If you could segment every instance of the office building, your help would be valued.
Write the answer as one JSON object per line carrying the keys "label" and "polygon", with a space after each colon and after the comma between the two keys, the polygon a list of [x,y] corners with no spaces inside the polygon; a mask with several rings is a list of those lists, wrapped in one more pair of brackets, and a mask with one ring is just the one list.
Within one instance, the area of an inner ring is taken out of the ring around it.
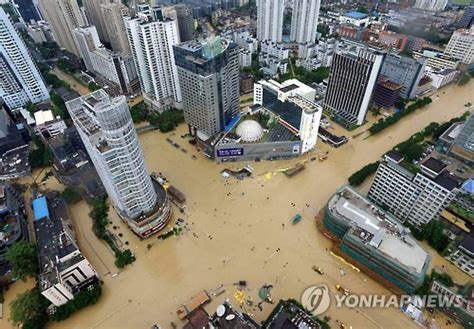
{"label": "office building", "polygon": [[131,117],[125,96],[110,98],[105,91],[100,90],[66,103],[67,108],[103,184],[118,214],[139,237],[146,238],[164,227],[170,219],[171,213],[170,205],[165,191],[159,184],[154,184],[147,173],[143,155]]}
{"label": "office building", "polygon": [[86,25],[86,24],[78,5],[77,0],[40,0],[39,4],[49,24],[55,40],[60,47],[64,48],[71,53],[79,57],[80,57],[80,53],[77,47],[74,36],[74,29]]}
{"label": "office building", "polygon": [[445,170],[447,166],[442,162],[434,158],[429,158],[420,165],[420,172],[414,173],[404,166],[404,158],[395,152],[391,151],[384,156],[383,160],[380,164],[368,194],[369,198],[378,204],[385,207],[398,218],[411,224],[419,227],[438,217],[443,209],[447,207],[455,197],[458,192],[459,182],[457,178]]}
{"label": "office building", "polygon": [[365,198],[349,186],[345,186],[332,196],[326,207],[322,222],[322,228],[327,236],[339,240],[337,248],[347,260],[379,281],[391,290],[400,293],[412,293],[423,283],[429,264],[430,256],[410,234],[408,230],[395,218]]}
{"label": "office building", "polygon": [[173,7],[176,12],[178,25],[179,29],[180,41],[183,42],[193,39],[194,31],[194,21],[192,11],[190,7],[184,4],[178,4]]}
{"label": "office building", "polygon": [[293,3],[293,8],[291,28],[290,39],[291,41],[299,43],[311,43],[315,42],[316,38],[317,29],[320,5],[320,0],[295,0]]}
{"label": "office building", "polygon": [[424,75],[426,64],[426,59],[422,58],[415,60],[411,58],[393,54],[390,53],[385,57],[380,74],[384,75],[392,82],[402,85],[402,89],[400,93],[401,98],[410,99],[416,96],[417,87],[421,79]]}
{"label": "office building", "polygon": [[464,13],[458,24],[458,27],[462,29],[469,29],[473,26],[474,22],[474,4],[470,4],[472,5],[465,7],[464,12]]}
{"label": "office building", "polygon": [[185,119],[189,126],[196,130],[201,139],[205,139],[223,130],[239,111],[239,50],[238,45],[219,37],[201,42],[191,41],[174,46],[174,54],[179,78],[179,82],[183,95],[183,107]]}
{"label": "office building", "polygon": [[416,0],[414,6],[416,8],[428,11],[441,11],[445,9],[448,3],[448,0]]}
{"label": "office building", "polygon": [[328,87],[323,104],[323,108],[332,114],[337,121],[346,126],[360,125],[364,122],[372,95],[382,64],[385,55],[361,49],[356,53],[336,53],[333,57],[330,71]]}
{"label": "office building", "polygon": [[42,295],[48,299],[54,306],[60,306],[74,299],[74,295],[98,281],[98,274],[89,262],[81,252],[78,246],[74,230],[74,226],[69,217],[67,207],[63,199],[60,198],[58,192],[55,194],[44,196],[39,196],[34,199],[32,204],[34,216],[34,225],[40,272],[38,279],[38,285]]}
{"label": "office building", "polygon": [[162,110],[168,107],[180,107],[182,97],[178,77],[173,50],[173,46],[179,44],[180,40],[176,21],[165,18],[164,20],[160,8],[151,7],[144,5],[140,5],[137,18],[125,17],[125,23],[129,42],[144,98],[146,103],[154,109]]}
{"label": "office building", "polygon": [[270,40],[274,42],[281,42],[282,40],[283,27],[284,5],[284,0],[257,0],[256,4],[257,6],[257,38],[259,41]]}
{"label": "office building", "polygon": [[454,31],[447,46],[446,45],[445,54],[453,58],[457,59],[466,64],[470,64],[474,62],[474,29],[467,30],[459,29],[461,30]]}
{"label": "office building", "polygon": [[102,13],[101,6],[102,4],[106,4],[111,2],[111,0],[82,0],[83,3],[88,22],[96,27],[99,36],[101,41],[105,42],[109,42],[109,38],[106,27],[105,18]]}
{"label": "office building", "polygon": [[474,164],[474,114],[471,114],[465,123],[462,129],[452,145],[450,150],[450,154],[458,158],[471,164]]}
{"label": "office building", "polygon": [[2,8],[0,8],[0,96],[9,108],[14,109],[24,105],[29,101],[36,103],[49,99],[49,94],[43,79],[23,41],[12,24],[8,16]]}
{"label": "office building", "polygon": [[395,105],[400,97],[400,93],[402,89],[402,86],[391,81],[385,76],[380,76],[376,84],[372,100],[373,103],[386,109],[388,109]]}
{"label": "office building", "polygon": [[120,3],[114,2],[108,3],[101,4],[101,11],[111,48],[116,52],[129,55],[131,53],[124,21],[123,19],[125,16],[129,16],[129,8]]}

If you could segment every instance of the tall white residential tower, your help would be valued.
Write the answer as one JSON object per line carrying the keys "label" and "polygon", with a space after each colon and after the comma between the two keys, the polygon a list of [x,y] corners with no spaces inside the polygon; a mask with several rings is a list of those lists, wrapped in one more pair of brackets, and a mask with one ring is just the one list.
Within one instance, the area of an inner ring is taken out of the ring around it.
{"label": "tall white residential tower", "polygon": [[257,0],[256,4],[257,6],[257,39],[260,41],[266,40],[270,40],[274,42],[281,42],[282,40],[283,19],[284,13],[284,0]]}
{"label": "tall white residential tower", "polygon": [[320,0],[294,0],[293,4],[293,8],[291,28],[290,40],[294,42],[301,43],[312,43],[316,41],[317,26],[319,14],[320,6]]}
{"label": "tall white residential tower", "polygon": [[0,10],[0,96],[10,108],[14,108],[22,106],[29,101],[36,103],[40,102],[49,98],[49,94],[45,84],[24,43],[13,26],[7,15],[1,7]]}
{"label": "tall white residential tower", "polygon": [[139,12],[136,18],[127,17],[124,19],[131,50],[137,72],[140,82],[145,101],[155,109],[161,110],[169,106],[180,107],[181,98],[181,94],[172,46],[180,43],[178,27],[176,21],[163,18],[161,10],[157,8],[146,5],[139,5]]}
{"label": "tall white residential tower", "polygon": [[74,29],[86,25],[78,5],[77,0],[40,0],[40,5],[43,13],[44,13],[52,31],[54,38],[60,47],[64,48],[77,56],[80,56],[74,37]]}
{"label": "tall white residential tower", "polygon": [[165,190],[159,185],[153,183],[146,170],[144,158],[131,117],[125,96],[111,98],[103,89],[67,102],[66,106],[106,190],[114,206],[121,218],[125,220],[132,230],[141,237],[145,238],[163,228],[170,218],[171,211]]}

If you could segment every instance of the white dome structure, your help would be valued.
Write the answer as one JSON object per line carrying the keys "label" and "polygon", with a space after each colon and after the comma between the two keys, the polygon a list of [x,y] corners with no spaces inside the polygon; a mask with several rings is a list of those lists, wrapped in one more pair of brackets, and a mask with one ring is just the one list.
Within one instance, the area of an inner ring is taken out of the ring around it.
{"label": "white dome structure", "polygon": [[263,134],[264,134],[263,129],[260,124],[256,121],[252,120],[245,120],[239,124],[236,130],[237,135],[245,142],[252,143],[252,142],[256,142],[260,139],[262,138]]}

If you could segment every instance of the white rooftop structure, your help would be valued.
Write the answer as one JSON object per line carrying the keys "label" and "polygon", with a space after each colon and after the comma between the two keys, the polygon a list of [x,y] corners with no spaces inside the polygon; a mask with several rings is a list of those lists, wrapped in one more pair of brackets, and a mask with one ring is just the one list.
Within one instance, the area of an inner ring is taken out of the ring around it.
{"label": "white rooftop structure", "polygon": [[253,120],[245,120],[239,124],[236,130],[237,135],[239,135],[244,142],[256,142],[261,139],[264,133],[262,128],[261,126],[257,121]]}
{"label": "white rooftop structure", "polygon": [[45,111],[41,110],[34,112],[34,118],[36,122],[37,125],[41,125],[52,121],[55,119],[51,110],[47,110]]}
{"label": "white rooftop structure", "polygon": [[429,255],[414,239],[403,225],[393,217],[382,211],[377,207],[355,193],[350,188],[346,187],[330,200],[329,206],[332,211],[351,223],[355,234],[364,242],[375,248],[382,253],[406,267],[414,269],[417,273],[421,272]]}

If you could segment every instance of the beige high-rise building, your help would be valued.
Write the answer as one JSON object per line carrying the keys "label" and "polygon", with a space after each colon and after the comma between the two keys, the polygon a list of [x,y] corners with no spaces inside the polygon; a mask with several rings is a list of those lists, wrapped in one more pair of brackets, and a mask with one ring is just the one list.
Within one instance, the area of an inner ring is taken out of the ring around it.
{"label": "beige high-rise building", "polygon": [[81,56],[74,38],[74,29],[86,25],[76,0],[40,0],[40,5],[45,16],[50,25],[51,30],[55,39],[59,46],[64,48],[77,56]]}
{"label": "beige high-rise building", "polygon": [[125,16],[129,16],[129,11],[127,7],[120,3],[109,3],[101,5],[102,17],[103,17],[110,44],[113,50],[125,54],[131,54],[127,34],[123,18]]}
{"label": "beige high-rise building", "polygon": [[96,27],[100,39],[104,42],[109,42],[109,36],[106,29],[105,20],[102,13],[101,6],[103,4],[107,4],[111,2],[111,0],[83,0],[85,11],[88,19],[90,23]]}

